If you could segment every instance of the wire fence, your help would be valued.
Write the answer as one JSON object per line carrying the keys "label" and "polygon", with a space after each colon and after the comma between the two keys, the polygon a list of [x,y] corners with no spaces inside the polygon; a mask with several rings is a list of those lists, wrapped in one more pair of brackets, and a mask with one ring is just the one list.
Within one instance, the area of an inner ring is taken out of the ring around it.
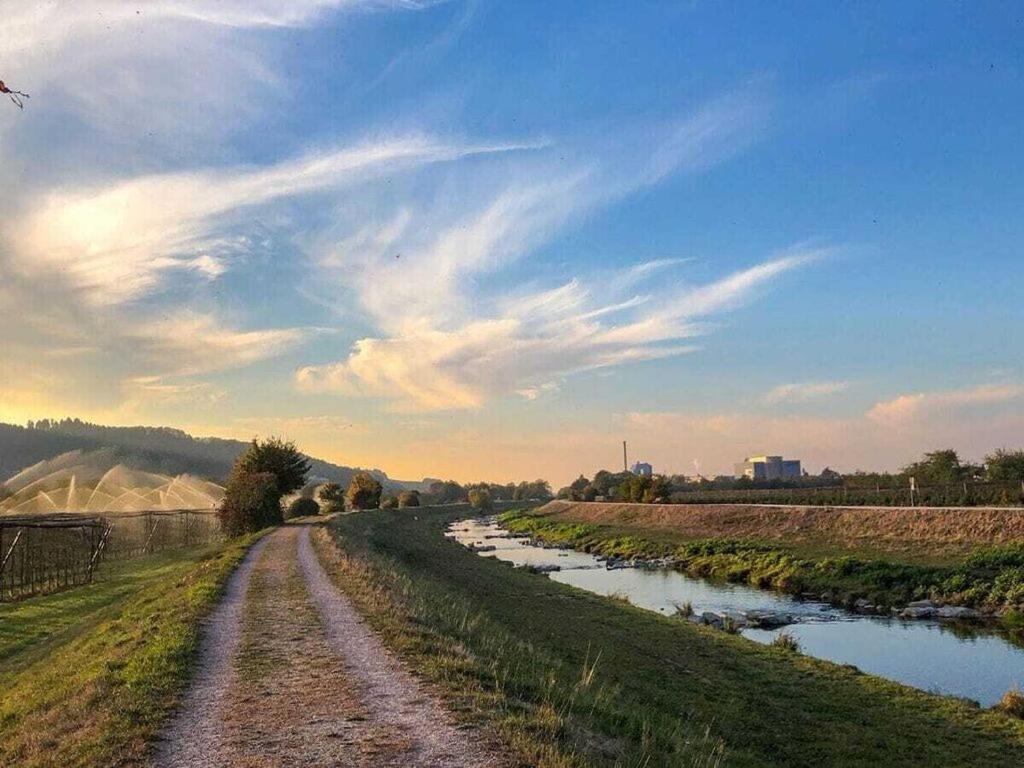
{"label": "wire fence", "polygon": [[798,488],[722,489],[677,490],[671,493],[670,502],[682,504],[732,503],[791,504],[803,505],[900,507],[905,506],[966,507],[977,506],[1024,506],[1024,485],[1011,485],[968,481],[945,485],[911,487],[847,487],[841,486]]}
{"label": "wire fence", "polygon": [[222,537],[215,510],[176,510],[94,514],[58,513],[27,516],[0,516],[0,602],[15,600],[92,582],[104,565],[165,551],[212,543]]}

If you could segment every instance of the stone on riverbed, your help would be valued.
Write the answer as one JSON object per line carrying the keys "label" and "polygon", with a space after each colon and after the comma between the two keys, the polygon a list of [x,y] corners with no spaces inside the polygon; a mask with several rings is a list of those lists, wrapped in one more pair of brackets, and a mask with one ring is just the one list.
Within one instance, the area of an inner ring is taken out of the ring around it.
{"label": "stone on riverbed", "polygon": [[620,557],[611,557],[605,563],[605,567],[610,570],[630,568],[635,566],[632,562]]}
{"label": "stone on riverbed", "polygon": [[477,553],[496,551],[497,547],[493,545],[485,545],[476,543],[472,543],[467,547],[471,551]]}
{"label": "stone on riverbed", "polygon": [[532,573],[541,574],[545,574],[560,571],[562,566],[555,564],[528,564],[523,567]]}
{"label": "stone on riverbed", "polygon": [[747,621],[752,626],[760,628],[775,628],[785,626],[794,623],[794,617],[788,613],[767,611],[751,611],[746,614]]}
{"label": "stone on riverbed", "polygon": [[958,606],[944,606],[937,609],[936,616],[941,619],[968,620],[974,620],[982,618],[981,612],[968,607]]}
{"label": "stone on riverbed", "polygon": [[932,618],[937,615],[938,609],[932,606],[915,606],[910,604],[899,613],[900,617],[906,619],[921,619]]}

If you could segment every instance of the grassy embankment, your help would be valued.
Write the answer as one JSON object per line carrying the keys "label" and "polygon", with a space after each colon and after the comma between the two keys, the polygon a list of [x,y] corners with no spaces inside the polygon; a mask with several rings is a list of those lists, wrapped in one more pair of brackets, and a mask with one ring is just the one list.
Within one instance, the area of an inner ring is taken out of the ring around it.
{"label": "grassy embankment", "polygon": [[[1005,610],[1024,605],[1024,514],[1017,510],[845,510],[726,506],[697,508],[681,506],[620,504],[585,504],[554,502],[535,512],[506,514],[504,522],[509,529],[549,542],[599,554],[632,558],[675,558],[678,568],[696,576],[718,578],[796,593],[829,594],[834,602],[849,604],[862,597],[879,606],[901,606],[912,600],[927,598],[992,610]],[[1015,622],[1019,615],[1010,611],[1005,620]]]}
{"label": "grassy embankment", "polygon": [[474,554],[442,536],[445,526],[466,511],[426,509],[370,512],[336,518],[329,528],[343,555],[322,538],[317,548],[340,585],[388,643],[422,676],[433,682],[463,718],[491,726],[529,765],[540,766],[860,766],[1016,766],[1024,763],[1024,723],[961,701],[935,696],[842,667],[666,617],[563,585]]}
{"label": "grassy embankment", "polygon": [[187,681],[191,661],[198,644],[200,618],[213,608],[227,579],[255,537],[228,544],[174,552],[127,562],[95,584],[0,607],[0,766],[106,766],[141,765],[147,762],[147,747],[174,706]]}

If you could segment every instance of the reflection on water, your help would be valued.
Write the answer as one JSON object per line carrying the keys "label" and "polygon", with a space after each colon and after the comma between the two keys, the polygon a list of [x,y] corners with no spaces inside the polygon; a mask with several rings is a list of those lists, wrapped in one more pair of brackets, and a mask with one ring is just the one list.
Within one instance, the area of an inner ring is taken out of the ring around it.
{"label": "reflection on water", "polygon": [[707,611],[718,613],[760,611],[789,613],[797,622],[780,630],[745,628],[741,634],[752,640],[768,644],[781,630],[797,638],[804,654],[843,664],[851,664],[864,671],[925,690],[968,698],[989,707],[1014,685],[1024,687],[1024,649],[1016,647],[999,634],[985,630],[957,631],[950,625],[932,621],[912,621],[855,615],[822,603],[797,600],[785,595],[744,586],[696,579],[671,569],[609,569],[592,554],[543,548],[509,536],[494,521],[470,519],[453,524],[448,535],[465,545],[494,546],[495,550],[478,553],[522,566],[558,565],[562,569],[550,574],[551,579],[603,595],[624,597],[637,606],[670,615],[679,606],[689,602],[697,614]]}

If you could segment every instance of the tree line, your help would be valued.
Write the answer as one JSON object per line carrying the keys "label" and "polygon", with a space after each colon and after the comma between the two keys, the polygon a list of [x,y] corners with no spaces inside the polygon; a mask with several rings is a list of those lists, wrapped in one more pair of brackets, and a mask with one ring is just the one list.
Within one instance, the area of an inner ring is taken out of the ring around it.
{"label": "tree line", "polygon": [[892,506],[909,504],[943,506],[966,505],[1003,505],[1024,503],[1024,450],[998,449],[987,455],[982,463],[964,462],[953,448],[928,452],[896,473],[859,471],[845,476],[827,469],[820,475],[766,481],[726,476],[693,479],[678,475],[639,476],[629,472],[599,471],[592,480],[582,475],[557,493],[558,498],[579,501],[609,501],[651,503],[761,502]]}
{"label": "tree line", "polygon": [[[261,441],[254,439],[235,461],[227,482],[224,499],[218,511],[222,528],[227,535],[235,536],[283,523],[285,519],[350,510],[413,508],[425,505],[468,503],[479,511],[491,511],[494,501],[552,499],[551,487],[543,480],[507,484],[477,483],[462,485],[454,481],[433,481],[424,492],[412,489],[386,494],[383,485],[373,474],[363,471],[354,473],[346,487],[333,481],[306,489],[312,462],[291,443],[275,438]],[[286,510],[281,502],[286,497],[301,491],[305,492],[291,501]]]}

